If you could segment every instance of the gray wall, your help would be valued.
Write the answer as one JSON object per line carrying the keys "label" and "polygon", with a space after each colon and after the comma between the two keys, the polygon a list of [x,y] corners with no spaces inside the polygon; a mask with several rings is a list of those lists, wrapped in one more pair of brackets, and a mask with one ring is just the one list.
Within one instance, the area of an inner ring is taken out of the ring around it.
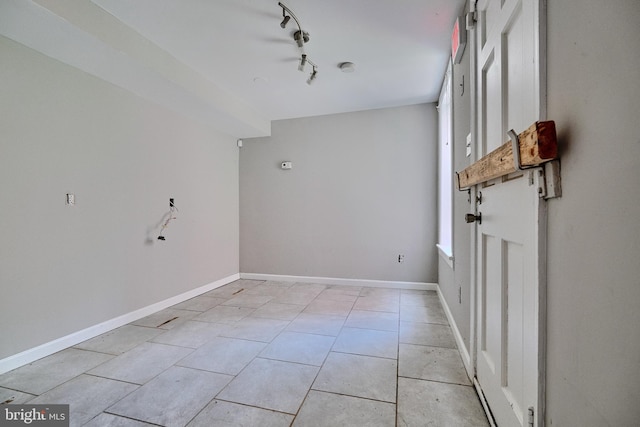
{"label": "gray wall", "polygon": [[[0,238],[0,359],[17,353],[231,275],[238,273],[238,154],[235,139],[205,127],[0,36]],[[174,197],[179,210],[178,217],[166,231],[166,242],[155,241],[162,216],[168,211],[168,197]],[[77,206],[65,206],[65,193],[75,193]]]}
{"label": "gray wall", "polygon": [[[397,281],[432,282],[437,281],[436,228],[436,147],[437,125],[435,107],[432,103],[420,105],[274,122],[271,137],[246,139],[240,154],[240,270],[244,273],[255,273]],[[280,170],[281,161],[293,161],[293,170]],[[405,254],[404,264],[397,263],[398,254]]]}
{"label": "gray wall", "polygon": [[[466,348],[469,352],[470,328],[470,309],[471,305],[470,296],[471,287],[470,274],[470,234],[473,226],[466,223],[463,216],[467,213],[473,212],[473,208],[468,202],[468,193],[457,191],[456,185],[454,182],[453,207],[453,244],[454,266],[453,270],[443,258],[439,257],[438,281],[441,292],[450,309]],[[453,171],[461,171],[470,164],[470,157],[466,157],[466,138],[471,128],[470,114],[471,106],[470,45],[465,48],[461,63],[453,65],[452,75],[453,89],[452,93],[453,113]]]}
{"label": "gray wall", "polygon": [[640,137],[638,131],[640,112],[640,2],[633,0],[600,1],[565,0],[548,2],[548,118],[556,121],[561,148],[563,197],[549,202],[548,259],[548,321],[547,424],[553,426],[636,426],[640,415],[640,233]]}

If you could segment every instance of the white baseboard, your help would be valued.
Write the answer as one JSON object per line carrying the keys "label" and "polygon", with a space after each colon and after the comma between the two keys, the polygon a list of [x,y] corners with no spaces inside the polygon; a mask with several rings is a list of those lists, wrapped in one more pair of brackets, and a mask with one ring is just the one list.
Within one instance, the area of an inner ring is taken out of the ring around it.
{"label": "white baseboard", "polygon": [[450,309],[438,285],[438,293],[439,299],[443,308],[445,312],[456,341],[458,349],[461,355],[467,374],[470,379],[473,379],[475,374],[473,370],[473,366],[471,357],[469,352],[466,346]]}
{"label": "white baseboard", "polygon": [[248,273],[240,273],[240,279],[277,281],[288,282],[315,283],[329,285],[362,286],[385,288],[421,290],[437,290],[437,283],[415,282],[391,281],[386,281],[362,279],[354,279],[304,276],[280,275]]}
{"label": "white baseboard", "polygon": [[57,339],[0,360],[0,374],[4,373],[82,342],[114,329],[125,325],[139,319],[217,288],[239,279],[240,274],[235,274],[224,278],[165,300],[117,317]]}
{"label": "white baseboard", "polygon": [[438,293],[439,299],[448,319],[451,328],[453,333],[462,359],[469,378],[472,382],[489,422],[490,427],[497,427],[490,410],[483,392],[476,378],[470,353],[466,347],[451,311],[438,285]]}

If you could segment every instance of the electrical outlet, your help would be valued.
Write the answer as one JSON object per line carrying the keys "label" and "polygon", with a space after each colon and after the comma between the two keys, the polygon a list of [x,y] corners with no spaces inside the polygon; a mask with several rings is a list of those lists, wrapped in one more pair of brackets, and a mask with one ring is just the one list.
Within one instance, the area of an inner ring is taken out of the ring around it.
{"label": "electrical outlet", "polygon": [[75,194],[71,193],[67,193],[66,196],[66,204],[71,206],[75,205]]}
{"label": "electrical outlet", "polygon": [[398,263],[403,263],[404,261],[405,255],[403,254],[399,254],[398,257]]}

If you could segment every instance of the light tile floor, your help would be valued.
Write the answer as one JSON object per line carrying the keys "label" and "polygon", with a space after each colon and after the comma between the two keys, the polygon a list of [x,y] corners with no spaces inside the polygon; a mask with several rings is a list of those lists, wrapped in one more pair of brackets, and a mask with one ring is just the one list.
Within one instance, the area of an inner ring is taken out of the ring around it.
{"label": "light tile floor", "polygon": [[314,426],[488,426],[487,419],[465,371],[444,312],[435,292],[263,281],[239,280],[0,376],[0,403],[63,403],[71,405],[71,425],[96,427],[193,426]]}

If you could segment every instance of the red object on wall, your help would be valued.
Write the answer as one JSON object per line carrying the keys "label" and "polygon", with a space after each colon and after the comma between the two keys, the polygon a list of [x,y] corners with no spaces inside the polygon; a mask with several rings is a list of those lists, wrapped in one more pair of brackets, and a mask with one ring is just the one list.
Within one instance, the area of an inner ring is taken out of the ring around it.
{"label": "red object on wall", "polygon": [[460,28],[460,24],[462,20],[462,17],[458,17],[455,21],[451,38],[452,54],[453,62],[457,64],[462,58],[466,44],[466,28],[461,30]]}

